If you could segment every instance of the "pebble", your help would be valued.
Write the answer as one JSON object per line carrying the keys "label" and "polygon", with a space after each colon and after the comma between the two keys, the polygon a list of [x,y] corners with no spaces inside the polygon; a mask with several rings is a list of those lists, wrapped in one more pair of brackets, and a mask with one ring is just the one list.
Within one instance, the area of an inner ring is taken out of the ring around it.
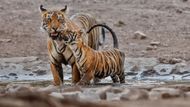
{"label": "pebble", "polygon": [[113,86],[104,86],[106,87],[102,87],[97,90],[96,93],[99,95],[100,99],[105,99],[103,100],[107,99],[106,93],[109,91],[111,91],[112,87]]}
{"label": "pebble", "polygon": [[15,73],[10,73],[7,75],[12,76],[17,76],[17,74]]}
{"label": "pebble", "polygon": [[32,72],[34,73],[38,76],[47,74],[46,70],[37,70]]}
{"label": "pebble", "polygon": [[134,33],[134,37],[132,38],[137,39],[146,39],[147,37],[148,36],[141,31],[137,31]]}
{"label": "pebble", "polygon": [[150,91],[152,92],[149,92],[149,99],[153,100],[162,99],[174,98],[179,97],[184,95],[181,90],[172,88],[168,88],[163,87],[159,88],[155,88]]}
{"label": "pebble", "polygon": [[122,94],[120,98],[120,100],[143,100],[148,99],[148,91],[143,89],[126,89]]}
{"label": "pebble", "polygon": [[153,46],[159,46],[160,44],[160,42],[156,41],[152,42],[150,42],[150,45]]}
{"label": "pebble", "polygon": [[10,42],[11,42],[11,39],[4,39],[0,38],[0,42],[7,42],[5,43]]}
{"label": "pebble", "polygon": [[157,46],[147,46],[146,49],[147,51],[152,50],[156,50],[157,48]]}

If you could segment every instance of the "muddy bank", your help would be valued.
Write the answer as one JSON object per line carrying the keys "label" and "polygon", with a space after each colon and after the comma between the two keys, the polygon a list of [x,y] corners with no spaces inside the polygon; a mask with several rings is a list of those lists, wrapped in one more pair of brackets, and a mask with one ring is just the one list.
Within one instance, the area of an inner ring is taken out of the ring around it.
{"label": "muddy bank", "polygon": [[[178,63],[172,64],[166,64],[160,63],[158,59],[154,58],[126,58],[125,63],[125,71],[126,81],[132,81],[141,80],[146,81],[144,80],[151,81],[180,81],[186,81],[190,79],[190,67],[186,64],[185,60]],[[0,81],[43,81],[52,80],[52,75],[50,70],[49,63],[41,60],[37,57],[33,56],[29,57],[22,57],[4,58],[0,58]],[[70,66],[64,66],[63,64],[64,80],[66,81],[70,81],[71,79],[71,70]],[[102,80],[103,83],[110,83],[112,82],[110,78],[109,77],[107,78]]]}

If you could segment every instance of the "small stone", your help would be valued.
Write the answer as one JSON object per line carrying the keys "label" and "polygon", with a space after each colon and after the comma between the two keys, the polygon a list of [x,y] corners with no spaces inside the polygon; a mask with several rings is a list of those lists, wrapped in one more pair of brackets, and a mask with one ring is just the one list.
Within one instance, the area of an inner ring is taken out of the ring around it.
{"label": "small stone", "polygon": [[157,48],[157,46],[147,46],[146,49],[147,51],[152,50],[156,50]]}
{"label": "small stone", "polygon": [[137,39],[146,39],[147,37],[145,33],[144,35],[144,33],[140,31],[136,31],[134,34],[134,37],[132,38]]}
{"label": "small stone", "polygon": [[126,71],[125,76],[132,75],[130,76],[134,75],[137,75],[139,73],[135,72],[127,72]]}
{"label": "small stone", "polygon": [[29,76],[33,76],[35,74],[30,73]]}
{"label": "small stone", "polygon": [[159,46],[160,44],[160,42],[156,41],[152,42],[150,42],[150,45],[153,46]]}
{"label": "small stone", "polygon": [[119,101],[121,96],[121,94],[117,93],[119,94],[108,92],[106,93],[107,99],[107,101]]}
{"label": "small stone", "polygon": [[190,85],[188,84],[177,84],[175,85],[171,85],[167,87],[169,88],[173,88],[181,90],[185,92],[189,92],[190,90]]}
{"label": "small stone", "polygon": [[49,94],[51,96],[57,98],[63,99],[64,98],[62,94],[63,93],[53,92]]}
{"label": "small stone", "polygon": [[78,99],[79,98],[79,94],[81,94],[81,92],[80,91],[76,91],[74,92],[66,92],[62,93],[63,97],[69,99]]}
{"label": "small stone", "polygon": [[79,99],[83,100],[92,101],[96,101],[101,99],[99,95],[95,92],[91,91],[87,91],[85,89],[83,93],[80,92],[79,95]]}
{"label": "small stone", "polygon": [[23,84],[25,85],[21,84],[8,84],[5,89],[6,91],[6,93],[10,93],[23,92],[31,92],[35,89],[29,85]]}
{"label": "small stone", "polygon": [[17,74],[15,73],[10,73],[7,75],[12,76],[17,76]]}
{"label": "small stone", "polygon": [[190,92],[186,92],[185,95],[185,97],[190,97]]}
{"label": "small stone", "polygon": [[34,74],[35,72],[37,76],[43,75],[47,74],[46,70],[35,70],[37,71],[33,71]]}
{"label": "small stone", "polygon": [[133,72],[140,71],[140,67],[136,65],[135,65],[129,70],[131,71],[135,71]]}
{"label": "small stone", "polygon": [[158,73],[153,69],[149,69],[151,70],[147,70],[143,71],[140,75],[142,76],[140,77],[151,76],[158,75]]}
{"label": "small stone", "polygon": [[154,68],[158,74],[159,75],[163,75],[161,76],[172,74],[172,71],[175,67],[175,65],[167,64],[158,64],[158,65],[154,67]]}
{"label": "small stone", "polygon": [[106,92],[111,91],[112,87],[113,86],[107,86],[100,88],[95,92],[99,95],[100,99],[105,99],[103,100],[107,99]]}
{"label": "small stone", "polygon": [[127,89],[127,90],[123,92],[120,98],[122,100],[141,100],[148,99],[148,91],[143,89]]}
{"label": "small stone", "polygon": [[183,60],[179,58],[171,58],[173,59],[169,60],[169,63],[172,64],[181,63]]}
{"label": "small stone", "polygon": [[7,42],[5,43],[10,42],[11,42],[11,39],[0,39],[0,42]]}
{"label": "small stone", "polygon": [[176,13],[180,13],[179,14],[183,13],[183,10],[181,9],[176,9]]}
{"label": "small stone", "polygon": [[73,86],[75,87],[64,88],[63,92],[73,92],[78,91],[83,92],[83,90],[78,86]]}
{"label": "small stone", "polygon": [[115,25],[115,26],[120,27],[127,25],[122,21],[120,19]]}
{"label": "small stone", "polygon": [[39,88],[38,87],[37,92],[44,92],[49,93],[57,91],[57,87],[53,85],[48,85],[50,86]]}
{"label": "small stone", "polygon": [[119,87],[113,87],[111,90],[111,92],[117,94],[123,92],[123,89]]}
{"label": "small stone", "polygon": [[162,99],[174,98],[179,97],[184,95],[182,91],[178,89],[170,88],[166,88],[162,87],[160,88],[156,88],[152,89],[150,93],[149,94],[149,98],[153,100]]}
{"label": "small stone", "polygon": [[187,2],[189,0],[182,0],[183,2]]}

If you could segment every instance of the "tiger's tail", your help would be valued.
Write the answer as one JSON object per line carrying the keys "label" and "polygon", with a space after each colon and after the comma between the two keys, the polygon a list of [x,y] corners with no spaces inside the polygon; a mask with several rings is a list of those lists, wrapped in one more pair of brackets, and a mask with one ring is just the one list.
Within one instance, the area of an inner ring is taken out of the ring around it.
{"label": "tiger's tail", "polygon": [[99,44],[100,46],[104,46],[105,40],[105,28],[102,27],[101,30],[102,37],[102,41],[99,40]]}
{"label": "tiger's tail", "polygon": [[[116,35],[114,31],[108,26],[104,24],[97,24],[93,26],[86,32],[89,33],[90,33],[92,29],[93,29],[100,26],[105,28],[110,31],[111,34],[113,38],[114,48],[118,48],[119,47],[118,44],[118,40]],[[104,32],[103,37],[104,41],[105,39],[105,31],[101,31]]]}

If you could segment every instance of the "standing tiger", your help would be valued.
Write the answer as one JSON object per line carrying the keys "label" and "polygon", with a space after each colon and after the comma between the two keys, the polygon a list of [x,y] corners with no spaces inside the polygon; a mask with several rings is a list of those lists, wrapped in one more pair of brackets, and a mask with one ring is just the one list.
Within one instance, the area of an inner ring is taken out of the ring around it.
{"label": "standing tiger", "polygon": [[73,53],[75,58],[75,63],[81,75],[82,73],[82,77],[78,77],[80,78],[80,81],[76,84],[80,85],[84,85],[89,84],[91,80],[96,78],[100,79],[104,78],[110,75],[114,83],[120,82],[121,83],[125,83],[124,66],[125,54],[119,50],[115,48],[111,50],[103,51],[98,51],[91,48],[82,41],[82,38],[81,38],[84,33],[81,31],[77,32],[67,31],[66,34],[60,36],[57,42],[64,42],[69,48]]}
{"label": "standing tiger", "polygon": [[[64,44],[62,44],[60,45],[55,42],[55,39],[64,32],[68,30],[73,31],[79,31],[81,30],[85,32],[86,31],[90,29],[93,25],[97,24],[97,22],[95,18],[88,14],[79,14],[75,15],[71,18],[68,18],[66,14],[67,8],[67,6],[64,7],[66,8],[59,10],[49,10],[45,9],[42,5],[40,7],[42,19],[42,28],[47,32],[49,36],[48,37],[47,44],[48,52],[50,63],[51,71],[53,75],[54,81],[54,85],[59,85],[63,83],[63,73],[62,64],[68,65],[67,64],[71,65],[72,69],[72,83],[76,83],[80,80],[76,77],[79,77],[79,72],[73,72],[73,70],[77,69],[76,66],[73,55],[72,51]],[[88,45],[94,49],[98,49],[99,40],[100,30],[99,28],[95,28],[90,32],[82,36],[83,42]],[[117,39],[113,39],[115,44],[114,43],[114,47],[118,47],[118,44]]]}

